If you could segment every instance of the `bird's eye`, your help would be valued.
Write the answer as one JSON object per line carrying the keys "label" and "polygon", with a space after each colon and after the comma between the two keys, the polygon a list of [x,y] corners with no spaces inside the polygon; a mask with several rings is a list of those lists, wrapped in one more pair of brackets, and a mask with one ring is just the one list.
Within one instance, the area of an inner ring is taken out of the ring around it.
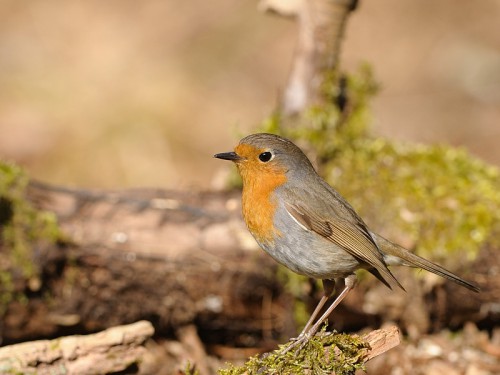
{"label": "bird's eye", "polygon": [[263,162],[268,162],[272,159],[274,155],[271,152],[267,151],[262,153],[259,155],[259,160]]}

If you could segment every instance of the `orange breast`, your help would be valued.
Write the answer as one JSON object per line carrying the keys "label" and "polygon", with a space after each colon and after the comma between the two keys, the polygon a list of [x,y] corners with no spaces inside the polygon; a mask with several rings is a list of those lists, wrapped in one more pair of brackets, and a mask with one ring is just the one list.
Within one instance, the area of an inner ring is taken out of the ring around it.
{"label": "orange breast", "polygon": [[286,176],[281,173],[274,173],[270,174],[261,172],[250,179],[242,172],[243,182],[242,207],[244,219],[249,230],[259,243],[272,244],[276,236],[282,235],[278,230],[274,228],[273,219],[277,205],[277,197],[273,194],[276,188],[286,182]]}

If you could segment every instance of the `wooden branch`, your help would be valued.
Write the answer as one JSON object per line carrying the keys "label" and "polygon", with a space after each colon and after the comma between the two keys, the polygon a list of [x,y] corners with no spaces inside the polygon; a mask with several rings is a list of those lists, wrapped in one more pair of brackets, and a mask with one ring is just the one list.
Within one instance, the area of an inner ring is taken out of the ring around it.
{"label": "wooden branch", "polygon": [[[311,340],[317,341],[313,343],[308,343],[305,347],[294,353],[294,349],[284,354],[281,352],[282,348],[277,349],[272,352],[267,353],[259,357],[254,357],[247,361],[244,366],[237,368],[237,372],[245,374],[262,373],[276,373],[277,368],[286,373],[298,372],[297,368],[308,369],[312,374],[320,370],[326,373],[325,365],[328,369],[337,368],[347,369],[352,368],[355,362],[359,366],[395,347],[400,344],[400,335],[399,330],[396,326],[373,331],[361,337],[362,341],[368,344],[368,348],[362,344],[357,335],[349,336],[339,336],[340,342],[332,343],[331,339],[335,340],[335,333],[327,332],[318,332]],[[356,352],[349,350],[343,353],[346,346],[351,346],[354,342],[358,342],[359,346]],[[317,351],[323,350],[323,354]]]}
{"label": "wooden branch", "polygon": [[335,69],[338,65],[342,40],[348,16],[357,7],[357,0],[263,0],[260,5],[261,9],[286,16],[296,16],[299,23],[299,30],[298,41],[291,71],[281,104],[282,113],[287,117],[302,112],[307,106],[322,100],[321,85],[325,79],[325,73]]}
{"label": "wooden branch", "polygon": [[140,321],[133,324],[114,327],[98,333],[84,336],[71,336],[50,340],[43,340],[23,343],[0,348],[0,373],[15,373],[43,375],[48,374],[68,374],[77,375],[106,374],[122,371],[139,362],[146,350],[143,346],[144,342],[154,334],[153,326],[148,321]]}
{"label": "wooden branch", "polygon": [[361,337],[370,345],[370,349],[366,352],[365,357],[365,363],[372,359],[378,356],[399,345],[401,341],[399,328],[395,326],[391,326],[393,327],[374,330]]}

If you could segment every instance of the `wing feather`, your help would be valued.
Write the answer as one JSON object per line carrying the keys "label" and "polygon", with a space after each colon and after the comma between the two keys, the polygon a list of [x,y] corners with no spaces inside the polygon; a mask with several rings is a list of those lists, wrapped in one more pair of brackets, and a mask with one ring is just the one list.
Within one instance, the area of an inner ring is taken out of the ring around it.
{"label": "wing feather", "polygon": [[387,280],[391,280],[395,284],[403,288],[387,267],[382,254],[364,223],[360,220],[355,223],[336,217],[325,219],[301,205],[286,203],[285,207],[288,213],[300,224],[307,229],[315,232],[324,237],[364,263],[365,263],[377,270],[378,275],[382,275],[384,283],[387,285]]}

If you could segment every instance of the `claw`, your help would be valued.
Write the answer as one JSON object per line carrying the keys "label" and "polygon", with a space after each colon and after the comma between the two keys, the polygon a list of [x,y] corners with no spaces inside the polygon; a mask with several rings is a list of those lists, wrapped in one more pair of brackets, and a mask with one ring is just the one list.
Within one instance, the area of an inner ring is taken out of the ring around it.
{"label": "claw", "polygon": [[326,321],[328,317],[335,308],[355,286],[356,282],[356,277],[353,273],[345,278],[345,287],[319,319],[312,325],[314,319],[328,298],[328,295],[323,296],[305,327],[296,340],[295,338],[290,345],[281,350],[281,354],[284,354],[295,347],[300,344],[300,346],[296,353],[300,351],[310,339],[312,337],[317,333],[322,323]]}
{"label": "claw", "polygon": [[327,326],[318,332],[315,330],[310,330],[306,332],[302,332],[299,336],[295,338],[291,338],[287,346],[282,348],[279,352],[280,355],[283,355],[295,348],[297,348],[295,352],[295,356],[298,356],[300,352],[314,336],[318,336],[323,337],[329,336],[333,334],[333,332],[325,332]]}
{"label": "claw", "polygon": [[298,349],[296,350],[295,354],[297,355],[304,347],[311,338],[313,336],[308,333],[310,332],[305,332],[307,333],[301,333],[298,337],[290,339],[290,344],[281,350],[279,353],[283,355],[292,349],[300,345]]}

